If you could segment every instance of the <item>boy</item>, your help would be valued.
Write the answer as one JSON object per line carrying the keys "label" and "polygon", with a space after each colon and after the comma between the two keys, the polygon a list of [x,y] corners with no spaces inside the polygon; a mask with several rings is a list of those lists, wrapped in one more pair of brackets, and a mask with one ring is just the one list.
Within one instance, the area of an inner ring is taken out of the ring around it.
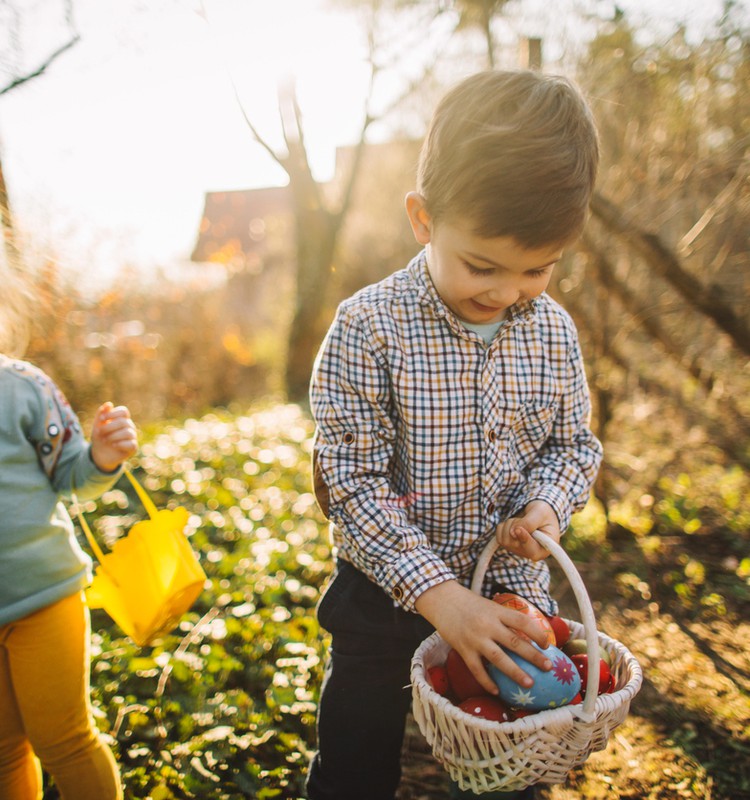
{"label": "boy", "polygon": [[[568,314],[544,293],[562,250],[581,233],[598,163],[597,133],[585,101],[566,79],[522,71],[480,73],[460,83],[438,104],[420,156],[417,191],[407,194],[406,209],[416,241],[425,248],[406,268],[361,291],[341,305],[319,354],[311,385],[311,405],[317,426],[314,460],[316,496],[330,522],[337,553],[337,571],[318,607],[319,622],[333,637],[319,708],[318,751],[308,777],[309,800],[393,800],[400,777],[400,752],[410,699],[409,666],[414,649],[435,628],[462,656],[485,690],[497,692],[482,663],[485,659],[528,687],[532,682],[501,649],[503,645],[545,670],[550,662],[510,628],[517,628],[542,645],[541,631],[525,617],[467,589],[478,554],[492,534],[501,544],[483,587],[487,596],[497,583],[528,598],[546,613],[555,613],[544,551],[529,534],[539,528],[558,541],[573,512],[585,504],[601,459],[601,446],[588,427],[590,404],[575,328]],[[533,789],[499,796],[533,797]]]}

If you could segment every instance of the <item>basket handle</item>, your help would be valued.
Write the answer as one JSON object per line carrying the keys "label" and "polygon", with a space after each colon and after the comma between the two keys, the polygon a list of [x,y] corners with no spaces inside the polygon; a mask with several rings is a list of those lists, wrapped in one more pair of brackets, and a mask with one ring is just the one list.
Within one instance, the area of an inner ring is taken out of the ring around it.
{"label": "basket handle", "polygon": [[[550,552],[553,557],[557,560],[572,588],[580,611],[587,645],[588,667],[586,694],[581,711],[577,714],[586,722],[594,719],[594,708],[597,696],[599,669],[599,644],[594,613],[588,594],[578,571],[570,558],[561,546],[546,534],[538,530],[531,534],[538,543]],[[494,535],[484,547],[477,561],[471,584],[471,590],[480,594],[484,578],[493,556],[500,545]]]}

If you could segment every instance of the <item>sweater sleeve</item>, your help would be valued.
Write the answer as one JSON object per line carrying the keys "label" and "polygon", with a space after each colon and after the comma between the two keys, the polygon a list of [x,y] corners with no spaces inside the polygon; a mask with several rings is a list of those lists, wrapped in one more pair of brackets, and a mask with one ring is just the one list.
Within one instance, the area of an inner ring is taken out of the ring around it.
{"label": "sweater sleeve", "polygon": [[79,420],[62,392],[49,377],[36,369],[33,381],[34,391],[34,422],[29,437],[36,450],[40,464],[55,491],[61,496],[70,497],[74,492],[81,501],[98,497],[115,483],[121,472],[105,473],[98,469],[91,457],[89,444],[83,434]]}

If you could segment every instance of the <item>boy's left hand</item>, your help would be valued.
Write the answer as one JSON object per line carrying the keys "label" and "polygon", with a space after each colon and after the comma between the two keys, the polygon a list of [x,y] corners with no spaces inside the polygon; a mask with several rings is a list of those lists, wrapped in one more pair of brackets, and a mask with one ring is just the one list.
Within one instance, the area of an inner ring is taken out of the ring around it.
{"label": "boy's left hand", "polygon": [[561,535],[558,518],[553,508],[543,500],[533,500],[524,508],[523,516],[511,518],[499,524],[496,529],[495,535],[499,545],[518,556],[534,561],[539,561],[549,557],[549,551],[544,548],[531,536],[532,532],[539,530],[546,534],[556,542],[559,542]]}
{"label": "boy's left hand", "polygon": [[130,416],[129,410],[123,406],[114,407],[110,401],[101,405],[97,411],[93,425],[91,439],[91,456],[98,469],[103,472],[113,472],[129,457],[137,452],[137,435],[136,428]]}

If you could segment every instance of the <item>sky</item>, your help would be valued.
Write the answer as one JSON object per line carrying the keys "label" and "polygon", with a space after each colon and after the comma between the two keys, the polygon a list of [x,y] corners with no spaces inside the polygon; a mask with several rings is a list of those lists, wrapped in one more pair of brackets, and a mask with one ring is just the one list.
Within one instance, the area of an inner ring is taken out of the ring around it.
{"label": "sky", "polygon": [[[246,113],[272,145],[280,146],[276,87],[293,80],[304,116],[306,139],[316,177],[325,181],[332,173],[335,147],[357,141],[369,77],[363,28],[355,14],[334,11],[326,0],[73,0],[74,25],[81,38],[41,76],[0,96],[0,152],[12,207],[35,252],[48,255],[94,282],[107,281],[124,263],[144,269],[188,259],[196,238],[205,192],[285,184],[285,174],[263,148],[253,141],[234,92],[234,83]],[[71,37],[63,15],[64,0],[15,0],[19,24],[0,6],[0,88],[8,84],[10,71],[28,72]],[[656,5],[663,20],[686,19],[698,26],[718,12],[720,0],[620,0],[617,4],[634,14],[652,14]],[[383,98],[405,77],[384,71],[379,86]]]}

